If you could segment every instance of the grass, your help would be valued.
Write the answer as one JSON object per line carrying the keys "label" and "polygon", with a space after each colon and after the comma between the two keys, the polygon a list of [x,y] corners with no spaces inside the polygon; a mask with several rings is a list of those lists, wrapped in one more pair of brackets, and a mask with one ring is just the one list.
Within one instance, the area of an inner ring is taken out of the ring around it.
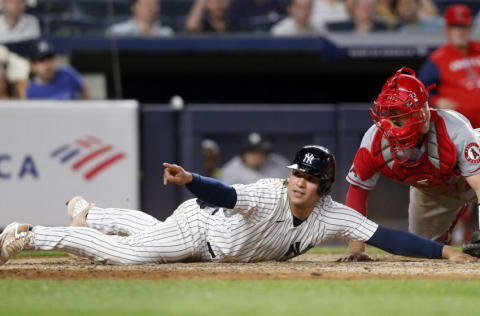
{"label": "grass", "polygon": [[204,315],[208,316],[225,315],[231,316],[240,315],[350,315],[361,316],[384,315],[392,316],[417,315],[427,316],[452,315],[476,315],[478,311],[478,299],[480,295],[480,282],[371,280],[367,281],[166,281],[159,282],[149,281],[116,281],[110,280],[66,281],[0,280],[0,315],[70,315],[117,315]]}
{"label": "grass", "polygon": [[61,251],[37,251],[29,250],[25,250],[16,255],[16,258],[20,258],[37,257],[62,257],[67,256],[69,255],[65,252]]}

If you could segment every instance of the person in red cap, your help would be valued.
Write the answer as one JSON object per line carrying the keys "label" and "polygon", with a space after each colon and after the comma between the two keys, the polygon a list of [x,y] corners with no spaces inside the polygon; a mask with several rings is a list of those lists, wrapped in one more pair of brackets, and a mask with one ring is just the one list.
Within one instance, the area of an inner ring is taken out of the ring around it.
{"label": "person in red cap", "polygon": [[[426,86],[436,84],[436,90],[432,91],[429,104],[439,109],[447,109],[454,110],[464,115],[471,123],[474,128],[480,128],[480,78],[480,43],[471,40],[472,26],[472,18],[470,8],[463,4],[454,4],[447,7],[444,14],[445,22],[445,33],[447,40],[443,46],[432,52],[420,70],[418,77]],[[469,241],[471,232],[471,228],[469,224],[473,215],[471,209],[462,216],[460,224],[464,225],[464,240]]]}
{"label": "person in red cap", "polygon": [[431,53],[427,60],[421,68],[418,77],[427,87],[434,83],[437,85],[430,99],[430,105],[440,109],[451,109],[459,112],[468,118],[474,128],[480,128],[480,107],[478,103],[480,99],[480,43],[471,40],[471,36],[472,22],[471,11],[466,5],[460,4],[454,4],[447,7],[444,14],[445,20],[445,33],[447,40],[443,46]]}

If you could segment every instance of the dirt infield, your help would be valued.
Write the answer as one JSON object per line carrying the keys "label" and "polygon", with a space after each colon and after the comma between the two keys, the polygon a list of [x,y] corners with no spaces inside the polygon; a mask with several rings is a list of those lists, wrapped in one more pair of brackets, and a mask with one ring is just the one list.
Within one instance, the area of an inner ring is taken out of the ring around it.
{"label": "dirt infield", "polygon": [[46,279],[55,280],[88,279],[125,279],[162,280],[184,280],[188,279],[203,280],[290,280],[303,279],[346,280],[381,279],[435,279],[458,280],[480,280],[480,263],[457,264],[441,260],[426,260],[387,255],[372,255],[379,261],[363,263],[335,263],[340,255],[324,254],[306,254],[287,262],[271,262],[240,264],[236,263],[189,263],[161,264],[137,266],[114,266],[93,264],[89,260],[73,257],[39,258],[30,258],[14,259],[0,267],[0,278]]}

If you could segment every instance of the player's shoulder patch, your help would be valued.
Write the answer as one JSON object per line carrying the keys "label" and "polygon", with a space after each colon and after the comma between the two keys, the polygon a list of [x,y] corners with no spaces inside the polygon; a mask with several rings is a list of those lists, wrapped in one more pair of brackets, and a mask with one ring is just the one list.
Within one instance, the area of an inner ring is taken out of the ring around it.
{"label": "player's shoulder patch", "polygon": [[480,163],[480,148],[477,142],[470,142],[465,148],[464,153],[466,160],[470,162],[475,164]]}

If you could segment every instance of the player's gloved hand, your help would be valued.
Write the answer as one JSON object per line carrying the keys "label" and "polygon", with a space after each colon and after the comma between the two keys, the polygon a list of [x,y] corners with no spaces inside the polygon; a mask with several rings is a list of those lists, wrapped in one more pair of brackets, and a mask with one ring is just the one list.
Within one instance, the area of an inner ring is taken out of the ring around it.
{"label": "player's gloved hand", "polygon": [[189,183],[193,180],[193,177],[191,173],[184,170],[181,166],[173,164],[166,163],[162,163],[165,168],[164,173],[164,185],[167,185],[168,182],[172,182],[178,185],[183,185]]}
{"label": "player's gloved hand", "polygon": [[367,253],[363,252],[359,253],[355,253],[338,259],[336,262],[361,262],[376,261],[370,257]]}

